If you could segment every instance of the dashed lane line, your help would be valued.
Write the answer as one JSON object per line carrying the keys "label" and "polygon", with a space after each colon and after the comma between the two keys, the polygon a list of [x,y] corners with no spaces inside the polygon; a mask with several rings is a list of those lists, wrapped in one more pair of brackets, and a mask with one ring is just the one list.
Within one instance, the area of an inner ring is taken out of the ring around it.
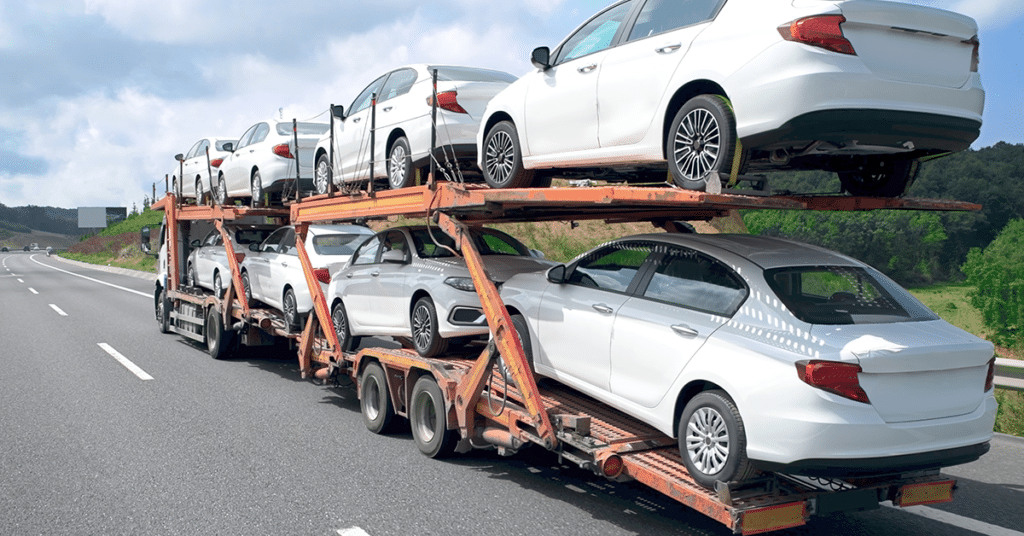
{"label": "dashed lane line", "polygon": [[53,304],[49,304],[50,307],[60,315],[63,316],[68,316],[68,314],[59,308],[57,305]]}
{"label": "dashed lane line", "polygon": [[369,534],[359,527],[357,526],[343,529],[339,529],[336,531],[339,536],[369,536]]}
{"label": "dashed lane line", "polygon": [[150,298],[153,296],[147,293],[138,291],[103,281],[79,274],[51,266],[40,262],[33,258],[29,258],[35,263],[48,268],[71,275],[108,286],[121,290],[139,295],[145,297]]}
{"label": "dashed lane line", "polygon": [[904,511],[922,517],[978,533],[990,536],[1024,536],[1024,533],[1003,527],[926,506],[914,506],[899,508],[885,504],[886,507]]}
{"label": "dashed lane line", "polygon": [[142,380],[152,380],[154,378],[106,343],[98,343],[98,346],[114,358],[130,371]]}
{"label": "dashed lane line", "polygon": [[16,280],[20,283],[24,283],[24,280],[19,278]]}
{"label": "dashed lane line", "polygon": [[35,288],[29,287],[28,290],[32,293],[37,295],[40,293],[34,289]]}

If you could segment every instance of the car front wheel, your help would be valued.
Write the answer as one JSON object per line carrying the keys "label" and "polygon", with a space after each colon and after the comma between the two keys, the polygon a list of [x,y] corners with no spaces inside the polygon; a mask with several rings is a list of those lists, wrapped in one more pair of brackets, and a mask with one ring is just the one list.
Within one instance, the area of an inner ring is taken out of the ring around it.
{"label": "car front wheel", "polygon": [[686,102],[673,119],[666,143],[666,152],[669,170],[676,185],[683,189],[705,191],[709,181],[720,180],[717,173],[731,171],[736,147],[735,119],[727,100],[719,95],[699,95]]}
{"label": "car front wheel", "polygon": [[755,471],[746,454],[745,430],[738,410],[731,398],[722,390],[712,390],[700,393],[691,399],[684,409],[678,424],[678,439],[680,452],[690,476],[703,487],[713,489],[716,481],[730,482],[747,480]]}
{"label": "car front wheel", "polygon": [[423,297],[418,300],[413,307],[411,315],[412,337],[415,348],[422,357],[432,357],[444,352],[447,347],[446,341],[438,333],[438,319],[435,306],[429,297]]}
{"label": "car front wheel", "polygon": [[411,151],[407,137],[399,137],[394,143],[391,148],[387,163],[389,189],[398,189],[410,186],[413,182],[414,172],[411,159]]}
{"label": "car front wheel", "polygon": [[261,175],[259,171],[257,170],[253,172],[251,183],[251,208],[259,208],[264,206],[263,194],[264,194]]}
{"label": "car front wheel", "polygon": [[328,193],[329,185],[332,180],[332,172],[328,154],[322,154],[317,161],[317,165],[314,176],[314,190],[316,195],[322,195]]}
{"label": "car front wheel", "polygon": [[214,192],[215,201],[218,205],[222,205],[226,204],[228,198],[227,194],[227,190],[226,181],[223,174],[220,174],[218,177],[217,185]]}
{"label": "car front wheel", "polygon": [[492,188],[524,188],[532,185],[534,177],[534,170],[526,170],[523,165],[521,147],[516,127],[511,121],[503,121],[494,125],[488,132],[484,141],[483,172],[486,183]]}

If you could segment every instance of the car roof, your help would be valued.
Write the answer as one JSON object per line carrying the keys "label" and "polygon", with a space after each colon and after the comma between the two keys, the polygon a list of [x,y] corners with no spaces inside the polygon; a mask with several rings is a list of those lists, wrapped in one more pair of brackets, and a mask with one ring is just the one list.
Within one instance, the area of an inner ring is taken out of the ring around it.
{"label": "car roof", "polygon": [[764,269],[795,266],[838,265],[849,266],[864,266],[861,262],[836,252],[812,245],[780,238],[745,234],[703,234],[657,233],[624,238],[620,240],[641,238],[687,246],[714,255],[721,252],[727,252],[745,259]]}

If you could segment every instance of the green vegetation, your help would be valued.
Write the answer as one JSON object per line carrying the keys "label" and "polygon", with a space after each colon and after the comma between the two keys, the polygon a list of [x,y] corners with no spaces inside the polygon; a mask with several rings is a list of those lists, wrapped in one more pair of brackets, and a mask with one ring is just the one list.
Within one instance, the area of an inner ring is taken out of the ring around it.
{"label": "green vegetation", "polygon": [[1024,392],[1020,392],[997,389],[996,394],[998,405],[996,420],[994,428],[995,432],[1024,437]]}
{"label": "green vegetation", "polygon": [[124,220],[101,231],[98,236],[116,236],[126,233],[134,233],[137,235],[143,227],[148,226],[153,230],[153,235],[156,235],[164,215],[164,211],[153,210],[146,208],[140,213],[130,215]]}
{"label": "green vegetation", "polygon": [[971,303],[980,310],[986,326],[992,330],[992,340],[998,344],[1015,349],[1024,349],[1024,246],[1024,219],[1017,219],[1009,223],[992,243],[982,251],[977,248],[971,250],[962,268],[974,290],[971,294]]}
{"label": "green vegetation", "polygon": [[156,257],[152,256],[146,256],[139,251],[138,255],[131,254],[121,255],[112,255],[109,253],[95,253],[91,254],[66,252],[59,255],[63,258],[100,265],[112,266],[153,273],[156,273]]}
{"label": "green vegetation", "polygon": [[930,309],[938,314],[946,321],[964,330],[981,337],[988,339],[991,332],[986,327],[980,311],[970,303],[970,294],[974,291],[972,286],[962,284],[942,284],[910,289],[911,293]]}

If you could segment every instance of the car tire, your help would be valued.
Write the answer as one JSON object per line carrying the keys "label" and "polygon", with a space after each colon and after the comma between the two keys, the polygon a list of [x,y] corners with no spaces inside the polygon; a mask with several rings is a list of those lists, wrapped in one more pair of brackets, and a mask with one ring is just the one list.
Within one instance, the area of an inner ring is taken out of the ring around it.
{"label": "car tire", "polygon": [[865,159],[861,166],[854,170],[837,172],[843,190],[854,196],[867,196],[893,198],[904,194],[916,175],[919,165],[916,160],[881,157]]}
{"label": "car tire", "polygon": [[410,398],[409,422],[414,441],[421,453],[431,458],[442,458],[452,454],[457,438],[455,431],[448,429],[446,405],[440,388],[435,380],[430,376],[426,375],[419,378],[414,385]]}
{"label": "car tire", "polygon": [[207,313],[205,328],[205,336],[208,352],[214,359],[219,360],[227,359],[230,355],[234,340],[235,332],[225,328],[220,311],[215,307],[210,307]]}
{"label": "car tire", "polygon": [[225,289],[224,289],[222,280],[219,271],[216,271],[213,278],[213,288],[215,296],[219,299],[223,297]]}
{"label": "car tire", "polygon": [[438,330],[438,319],[435,306],[431,298],[422,296],[414,305],[410,315],[411,334],[414,347],[422,357],[434,357],[444,352],[447,347],[447,341],[440,336]]}
{"label": "car tire", "polygon": [[241,275],[243,291],[243,298],[247,306],[251,307],[253,306],[253,302],[250,279],[247,271],[243,271]]}
{"label": "car tire", "polygon": [[170,333],[170,314],[171,304],[169,298],[168,300],[166,289],[161,289],[155,300],[155,311],[156,319],[159,325],[161,333]]}
{"label": "car tire", "polygon": [[263,200],[264,192],[261,175],[259,170],[255,170],[252,175],[251,180],[251,208],[260,208],[266,205]]}
{"label": "car tire", "polygon": [[389,428],[394,416],[394,409],[392,405],[384,369],[377,362],[371,362],[365,368],[360,379],[359,392],[361,411],[364,422],[368,430],[376,434],[385,433]]}
{"label": "car tire", "polygon": [[407,187],[412,185],[415,172],[412,165],[410,145],[407,138],[403,136],[395,140],[390,149],[387,163],[388,183],[389,189],[398,189]]}
{"label": "car tire", "polygon": [[524,188],[532,185],[534,177],[534,171],[524,169],[523,164],[521,146],[516,127],[511,121],[503,121],[494,125],[488,132],[484,140],[483,172],[486,183],[492,188],[498,189],[511,188]]}
{"label": "car tire", "polygon": [[189,264],[187,270],[186,282],[187,286],[192,287],[196,287],[196,275],[194,266],[191,264]]}
{"label": "car tire", "polygon": [[341,351],[346,352],[351,352],[359,345],[360,337],[353,337],[350,332],[349,322],[343,302],[338,302],[332,310],[331,318],[339,344]]}
{"label": "car tire", "polygon": [[716,481],[731,482],[747,480],[756,472],[747,457],[744,425],[738,410],[731,398],[722,390],[711,390],[699,393],[686,404],[679,421],[677,430],[679,448],[685,467],[695,482],[708,489],[713,489]]}
{"label": "car tire", "polygon": [[206,203],[206,195],[203,188],[201,180],[197,179],[195,184],[195,188],[196,196],[195,194],[196,201],[196,205],[202,205]]}
{"label": "car tire", "polygon": [[677,112],[672,122],[666,141],[666,152],[669,170],[675,184],[683,189],[705,191],[709,180],[719,180],[717,173],[731,171],[736,147],[736,133],[735,118],[727,99],[717,95],[698,95],[685,103]]}
{"label": "car tire", "polygon": [[216,205],[225,205],[228,199],[226,181],[222,173],[218,175],[217,185],[214,190],[213,194]]}
{"label": "car tire", "polygon": [[327,194],[330,187],[330,184],[333,179],[333,173],[331,169],[330,160],[328,154],[322,154],[317,160],[317,164],[314,176],[314,195],[320,195]]}
{"label": "car tire", "polygon": [[293,289],[289,288],[284,292],[282,302],[282,307],[286,323],[290,331],[298,331],[302,329],[299,312],[297,310],[297,303]]}
{"label": "car tire", "polygon": [[[532,350],[532,344],[529,335],[529,331],[526,319],[523,315],[518,314],[511,315],[512,324],[523,348],[525,356],[531,375],[535,374],[534,361]],[[515,383],[507,366],[502,357],[499,356],[498,366],[503,378],[506,383]]]}

